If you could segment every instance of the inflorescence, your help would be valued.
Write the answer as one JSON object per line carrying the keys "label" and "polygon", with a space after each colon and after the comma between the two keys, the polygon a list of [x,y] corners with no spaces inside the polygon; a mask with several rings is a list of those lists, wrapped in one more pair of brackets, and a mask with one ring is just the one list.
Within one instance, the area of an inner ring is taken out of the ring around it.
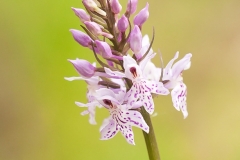
{"label": "inflorescence", "polygon": [[138,0],[129,0],[127,6],[125,13],[121,15],[122,7],[118,0],[81,0],[86,10],[75,8],[71,8],[84,25],[80,25],[85,32],[74,29],[70,30],[74,38],[81,46],[86,47],[92,50],[94,56],[101,67],[96,67],[95,63],[92,64],[86,60],[83,59],[69,60],[80,75],[79,77],[66,77],[65,79],[70,81],[75,80],[84,80],[87,84],[87,103],[75,102],[80,107],[88,108],[80,114],[85,115],[89,115],[89,124],[96,124],[95,117],[96,107],[107,109],[111,113],[109,117],[103,120],[103,124],[100,128],[101,136],[101,140],[107,140],[112,138],[120,131],[129,144],[134,144],[134,135],[132,130],[132,126],[138,127],[147,133],[149,132],[149,128],[140,111],[144,109],[150,114],[153,114],[155,108],[152,94],[159,95],[168,95],[170,89],[172,98],[173,105],[178,111],[182,111],[184,118],[188,116],[186,101],[186,86],[183,82],[182,72],[190,67],[192,55],[189,53],[177,62],[173,64],[178,57],[179,53],[177,52],[172,60],[168,63],[164,69],[158,68],[152,63],[151,59],[156,55],[151,48],[154,38],[154,33],[151,43],[147,35],[142,37],[142,26],[149,17],[148,4],[134,16],[133,23],[128,19],[136,12]]}

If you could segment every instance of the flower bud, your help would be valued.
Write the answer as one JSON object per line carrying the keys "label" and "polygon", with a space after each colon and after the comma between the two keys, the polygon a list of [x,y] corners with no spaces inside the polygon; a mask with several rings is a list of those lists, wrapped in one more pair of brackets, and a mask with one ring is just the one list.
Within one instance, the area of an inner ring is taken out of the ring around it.
{"label": "flower bud", "polygon": [[147,3],[145,7],[146,8],[144,8],[135,16],[133,21],[134,23],[134,25],[138,25],[140,28],[144,22],[148,19],[149,15],[149,11],[148,10],[149,4]]}
{"label": "flower bud", "polygon": [[69,60],[73,65],[77,71],[80,75],[86,78],[89,78],[93,76],[95,72],[95,70],[96,68],[89,62],[85,60],[81,59],[76,58],[78,59],[74,60]]}
{"label": "flower bud", "polygon": [[70,29],[71,34],[72,32],[73,37],[75,40],[76,41],[81,45],[85,47],[89,47],[91,45],[92,39],[86,34],[78,30],[74,29]]}
{"label": "flower bud", "polygon": [[135,53],[137,54],[141,49],[142,47],[142,35],[140,30],[138,26],[136,25],[135,24],[134,28],[131,33],[130,42],[129,40],[131,50]]}
{"label": "flower bud", "polygon": [[128,27],[129,23],[128,24],[128,20],[124,14],[119,20],[117,24],[118,29],[120,30],[118,31],[125,32]]}
{"label": "flower bud", "polygon": [[104,36],[108,38],[113,38],[113,36],[112,35],[108,33],[102,32],[102,29],[100,28],[104,28],[98,24],[94,22],[85,21],[84,23],[89,31],[93,33],[93,34],[97,36],[100,35]]}
{"label": "flower bud", "polygon": [[95,39],[95,43],[98,49],[98,53],[101,55],[102,55],[103,58],[111,58],[112,56],[112,52],[110,46],[109,47],[108,43],[102,41],[96,40]]}
{"label": "flower bud", "polygon": [[85,23],[84,21],[84,23],[89,31],[93,33],[95,35],[100,35],[98,34],[102,32],[101,28],[97,23],[93,22],[86,21]]}
{"label": "flower bud", "polygon": [[106,16],[106,12],[105,12],[98,7],[96,3],[92,0],[83,0],[82,2],[86,8],[92,11],[94,11],[100,14],[101,15]]}
{"label": "flower bud", "polygon": [[114,66],[114,63],[111,61],[107,60],[108,65],[112,67]]}
{"label": "flower bud", "polygon": [[121,13],[120,12],[122,9],[122,7],[118,0],[112,0],[110,3],[112,12],[115,14]]}
{"label": "flower bud", "polygon": [[76,17],[77,15],[83,23],[86,21],[90,21],[90,17],[86,12],[86,11],[82,9],[74,8],[72,6],[72,9],[75,13]]}
{"label": "flower bud", "polygon": [[127,6],[127,12],[131,14],[135,13],[135,10],[136,12],[138,0],[129,0]]}

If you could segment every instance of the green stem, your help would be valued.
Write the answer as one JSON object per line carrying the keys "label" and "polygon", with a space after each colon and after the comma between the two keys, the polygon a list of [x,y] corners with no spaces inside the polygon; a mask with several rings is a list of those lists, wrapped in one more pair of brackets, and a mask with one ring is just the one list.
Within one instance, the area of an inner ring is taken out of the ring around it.
{"label": "green stem", "polygon": [[143,108],[142,107],[141,112],[143,117],[147,124],[148,124],[149,128],[149,133],[147,133],[143,131],[143,133],[147,149],[148,150],[149,160],[160,160],[160,156],[157,143],[156,138],[155,136],[153,127],[149,113]]}
{"label": "green stem", "polygon": [[[144,131],[142,131],[144,136],[145,142],[147,148],[149,159],[150,160],[160,160],[160,156],[157,143],[153,127],[151,120],[151,118],[148,112],[147,112],[142,106],[140,111],[145,121],[149,127],[149,133],[147,133]],[[130,80],[126,79],[126,81],[127,85],[131,87],[132,86],[132,82]]]}

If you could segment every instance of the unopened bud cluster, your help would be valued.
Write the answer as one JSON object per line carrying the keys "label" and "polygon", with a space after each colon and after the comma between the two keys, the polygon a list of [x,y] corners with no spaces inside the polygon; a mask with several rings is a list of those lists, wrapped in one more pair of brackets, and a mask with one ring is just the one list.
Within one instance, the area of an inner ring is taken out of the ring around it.
{"label": "unopened bud cluster", "polygon": [[173,64],[178,57],[178,51],[173,59],[169,62],[165,68],[158,68],[153,64],[151,60],[156,54],[152,49],[153,38],[151,43],[147,35],[143,36],[141,32],[143,25],[147,20],[149,16],[149,3],[135,15],[132,24],[129,19],[136,11],[138,0],[129,0],[125,11],[118,0],[82,0],[85,9],[71,8],[82,23],[82,31],[74,29],[70,29],[74,39],[77,42],[82,46],[90,49],[99,64],[100,68],[84,59],[69,60],[80,75],[79,77],[69,77],[64,79],[71,81],[74,80],[84,80],[87,84],[87,103],[76,102],[76,105],[87,108],[81,115],[89,114],[89,122],[96,125],[95,116],[96,108],[104,108],[108,110],[110,114],[109,118],[104,119],[100,131],[102,140],[106,140],[112,138],[120,131],[129,144],[134,144],[134,135],[132,130],[132,126],[137,127],[148,133],[150,129],[141,114],[140,110],[145,110],[151,115],[154,111],[154,104],[152,94],[163,95],[168,95],[170,89],[174,107],[179,111],[183,111],[184,119],[188,114],[186,104],[186,86],[183,82],[182,71],[188,69],[190,65],[191,54],[187,54],[179,61]]}

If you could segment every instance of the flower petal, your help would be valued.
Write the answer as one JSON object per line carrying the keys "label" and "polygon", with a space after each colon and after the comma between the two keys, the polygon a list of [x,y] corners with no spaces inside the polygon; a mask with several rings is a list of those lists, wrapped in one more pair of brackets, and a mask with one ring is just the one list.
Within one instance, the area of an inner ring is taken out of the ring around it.
{"label": "flower petal", "polygon": [[106,106],[106,104],[102,101],[105,99],[109,100],[113,102],[118,105],[120,104],[116,97],[115,93],[111,90],[106,88],[102,88],[96,91],[96,95],[95,96],[98,101],[104,106],[108,108],[110,106]]}
{"label": "flower petal", "polygon": [[136,111],[128,110],[130,111],[124,112],[124,115],[123,115],[128,121],[128,123],[129,125],[137,127],[143,130],[147,133],[149,133],[149,127],[146,123],[140,112]]}
{"label": "flower petal", "polygon": [[117,124],[112,118],[108,118],[104,120],[102,126],[100,127],[101,137],[100,139],[103,140],[107,140],[113,138],[119,131]]}
{"label": "flower petal", "polygon": [[142,94],[141,95],[140,101],[144,102],[143,103],[143,106],[148,113],[151,114],[154,112],[154,104],[152,96],[150,92],[146,92]]}
{"label": "flower petal", "polygon": [[168,89],[164,87],[162,82],[152,81],[146,81],[146,85],[149,89],[150,88],[151,93],[159,94],[163,95],[167,95],[169,94],[169,90]]}
{"label": "flower petal", "polygon": [[185,119],[188,115],[186,101],[187,88],[185,84],[183,83],[178,83],[180,84],[176,86],[171,92],[173,104],[175,108],[179,111],[181,110],[184,116]]}
{"label": "flower petal", "polygon": [[125,56],[123,56],[123,63],[124,69],[128,68],[128,65],[137,64],[137,62],[129,55]]}
{"label": "flower petal", "polygon": [[128,122],[130,122],[128,118],[126,117],[129,117],[130,111],[126,110],[119,110],[118,109],[117,114],[113,114],[117,112],[116,111],[112,114],[112,118],[113,116],[115,121],[116,121],[120,131],[127,141],[129,143],[133,145],[135,145],[134,140],[134,135],[132,129],[131,123]]}
{"label": "flower petal", "polygon": [[[150,45],[150,43],[148,35],[147,34],[145,35],[144,36],[142,40],[142,48],[140,52],[138,53],[141,54],[142,57],[146,52],[148,49]],[[148,53],[149,55],[153,54],[153,52],[152,47]]]}
{"label": "flower petal", "polygon": [[124,102],[124,98],[126,94],[126,91],[124,90],[120,90],[117,95],[116,97],[120,104],[122,104]]}
{"label": "flower petal", "polygon": [[134,25],[134,27],[132,31],[131,32],[130,38],[129,41],[130,47],[133,52],[134,52],[137,59],[142,58],[140,57],[139,57],[135,54],[137,53],[141,50],[142,46],[142,36],[141,31],[139,27],[140,26]]}
{"label": "flower petal", "polygon": [[104,67],[104,69],[106,73],[107,74],[111,76],[116,77],[116,76],[119,77],[126,77],[124,73],[117,71],[113,71],[108,68]]}
{"label": "flower petal", "polygon": [[86,80],[84,78],[80,77],[64,77],[64,79],[69,81],[78,80]]}
{"label": "flower petal", "polygon": [[125,74],[127,78],[133,81],[138,80],[136,79],[142,78],[142,74],[143,74],[141,69],[140,68],[137,64],[132,64],[128,65],[125,69]]}
{"label": "flower petal", "polygon": [[142,46],[149,45],[150,44],[149,37],[147,34],[143,36],[142,41]]}
{"label": "flower petal", "polygon": [[136,102],[132,104],[134,105],[128,108],[129,109],[136,109],[142,107],[142,102],[140,101],[136,101]]}
{"label": "flower petal", "polygon": [[124,99],[128,101],[128,103],[129,109],[133,107],[134,107],[134,103],[139,99],[139,95],[140,96],[138,91],[140,91],[139,89],[139,85],[136,83],[134,83],[130,90],[129,90],[125,96],[125,97]]}
{"label": "flower petal", "polygon": [[134,133],[133,133],[131,125],[127,125],[129,126],[124,126],[122,129],[120,126],[120,130],[122,134],[125,138],[129,144],[135,145],[134,138]]}
{"label": "flower petal", "polygon": [[143,77],[147,79],[148,80],[159,81],[161,74],[161,68],[157,68],[150,60],[146,65],[146,66],[143,71]]}
{"label": "flower petal", "polygon": [[93,87],[98,86],[100,86],[98,84],[100,79],[99,76],[94,76],[90,78],[82,78],[85,79],[87,84],[88,84],[88,88],[90,86],[95,86]]}
{"label": "flower petal", "polygon": [[163,76],[162,80],[170,80],[172,77],[172,68],[171,70],[174,61],[178,58],[179,52],[176,52],[176,53],[173,59],[169,61],[169,62],[166,67],[165,67],[163,72]]}
{"label": "flower petal", "polygon": [[172,70],[172,75],[174,79],[178,77],[181,73],[182,71],[187,69],[189,68],[191,63],[190,60],[192,56],[192,54],[188,53],[190,54],[187,54],[180,60],[173,65]]}
{"label": "flower petal", "polygon": [[79,102],[75,102],[76,105],[80,107],[88,107],[88,109],[82,112],[81,115],[84,115],[82,116],[89,114],[89,123],[93,125],[97,124],[95,118],[95,111],[96,107],[100,105],[97,101],[93,101],[95,102],[91,102],[86,104]]}
{"label": "flower petal", "polygon": [[141,61],[139,65],[142,71],[143,71],[145,67],[147,64],[148,62],[149,64],[149,61],[157,54],[155,53],[151,54],[147,53],[149,54]]}

